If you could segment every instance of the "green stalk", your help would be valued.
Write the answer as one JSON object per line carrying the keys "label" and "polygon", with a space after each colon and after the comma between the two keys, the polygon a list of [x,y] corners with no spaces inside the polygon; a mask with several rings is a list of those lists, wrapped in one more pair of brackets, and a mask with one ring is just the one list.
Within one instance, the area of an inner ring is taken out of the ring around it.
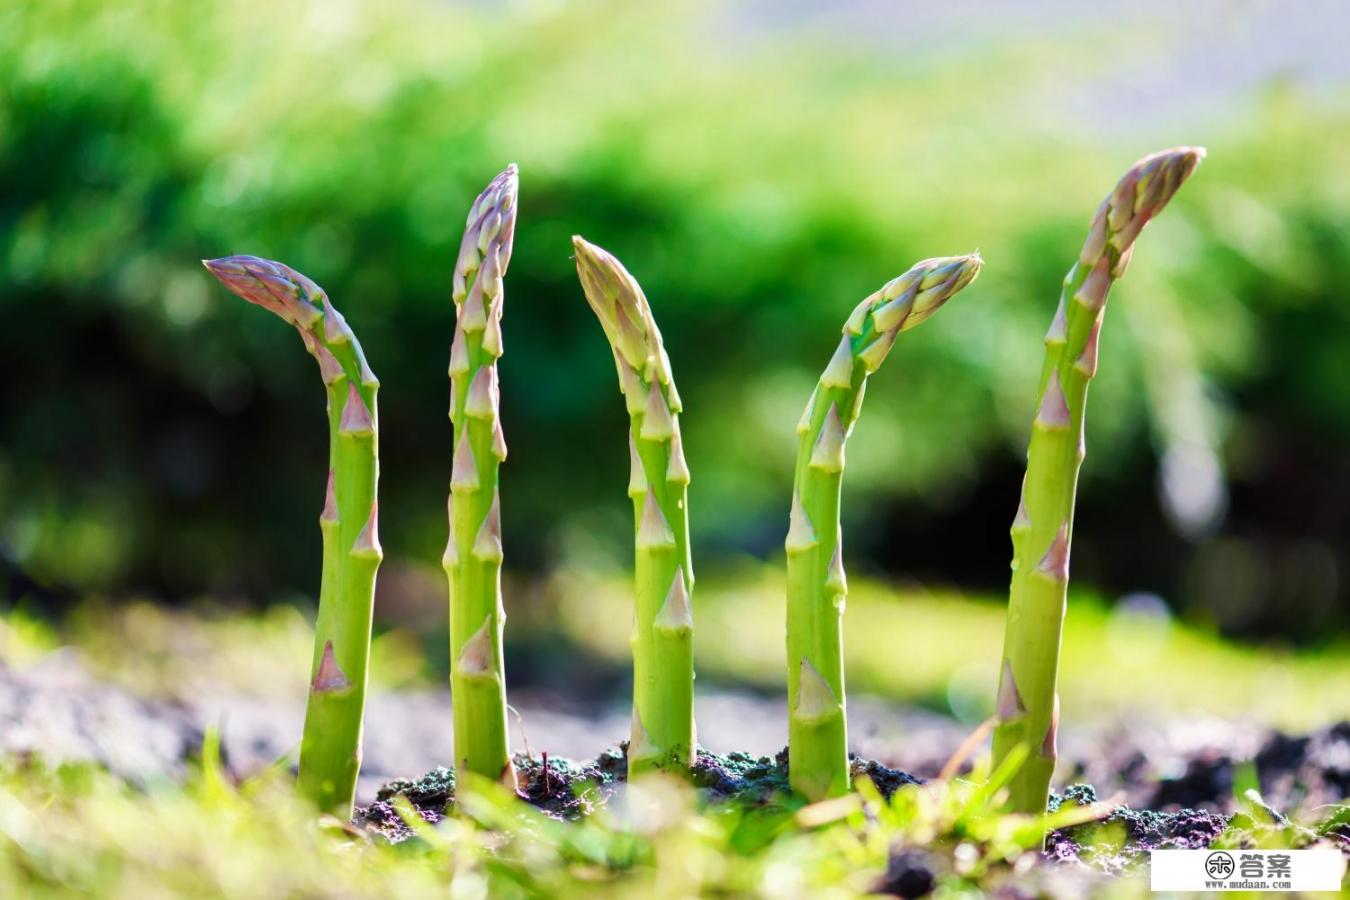
{"label": "green stalk", "polygon": [[1084,421],[1088,386],[1097,369],[1099,335],[1109,288],[1126,270],[1135,240],[1146,223],[1162,209],[1204,156],[1203,148],[1180,147],[1147,156],[1129,170],[1098,209],[1079,258],[1065,278],[1057,312],[1045,339],[1046,353],[1041,375],[1021,500],[1011,530],[1014,552],[1009,608],[997,701],[993,747],[995,767],[1022,745],[1029,756],[1009,783],[1008,805],[1013,811],[1044,814],[1057,754],[1058,706],[1057,675],[1068,580],[1077,476],[1085,454]]}
{"label": "green stalk", "polygon": [[457,318],[449,365],[454,452],[448,506],[450,533],[442,563],[449,582],[455,760],[458,773],[471,772],[516,788],[516,774],[509,754],[502,635],[504,616],[500,579],[503,556],[500,519],[499,468],[507,453],[500,419],[497,362],[503,352],[501,325],[504,298],[503,279],[511,257],[517,209],[518,176],[513,164],[495,178],[477,198],[470,211],[455,270],[453,292]]}
{"label": "green stalk", "polygon": [[634,659],[634,705],[628,756],[630,776],[651,770],[682,771],[692,765],[694,754],[692,631],[691,595],[694,582],[688,538],[687,491],[691,476],[683,455],[678,418],[681,406],[661,336],[641,288],[619,261],[606,251],[574,235],[576,267],[588,302],[595,312],[612,347],[622,391],[631,420],[629,494],[634,503],[636,607],[632,644]]}
{"label": "green stalk", "polygon": [[845,322],[842,340],[821,377],[797,426],[799,445],[787,542],[787,632],[789,727],[789,779],[793,789],[813,801],[846,793],[849,782],[841,625],[847,586],[842,561],[842,531],[839,519],[845,442],[860,412],[867,377],[881,366],[899,333],[921,323],[976,277],[983,262],[978,255],[924,260],[862,301]]}
{"label": "green stalk", "polygon": [[323,548],[323,566],[310,687],[299,761],[299,790],[322,810],[349,819],[361,755],[361,727],[366,689],[375,578],[382,556],[377,530],[378,426],[376,395],[379,385],[354,334],[322,289],[307,277],[282,264],[246,255],[203,262],[226,287],[241,297],[271,311],[297,328],[307,350],[316,358],[327,392],[330,450],[325,501],[320,518]]}

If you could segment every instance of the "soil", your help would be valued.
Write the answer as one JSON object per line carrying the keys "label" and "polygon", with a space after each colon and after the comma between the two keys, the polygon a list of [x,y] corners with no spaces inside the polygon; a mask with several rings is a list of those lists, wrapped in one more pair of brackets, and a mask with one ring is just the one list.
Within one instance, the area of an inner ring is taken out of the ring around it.
{"label": "soil", "polygon": [[[575,819],[589,814],[601,805],[627,780],[626,742],[606,751],[589,764],[552,757],[515,756],[519,796],[541,811],[560,819]],[[721,755],[699,747],[691,773],[692,784],[707,802],[734,802],[744,806],[765,806],[781,801],[790,794],[786,749],[771,757],[735,752]],[[381,786],[369,807],[357,807],[353,822],[396,842],[412,834],[392,806],[395,797],[403,794],[425,821],[438,822],[454,804],[455,777],[452,770],[440,766],[417,779],[397,779]],[[852,757],[852,776],[867,776],[887,800],[899,787],[923,783],[919,778],[876,762]]]}
{"label": "soil", "polygon": [[[1117,806],[1104,818],[1088,824],[1051,832],[1047,838],[1045,853],[1049,859],[1061,862],[1087,862],[1107,871],[1122,871],[1146,859],[1149,851],[1157,849],[1203,849],[1208,847],[1229,827],[1230,817],[1218,813],[1188,808],[1167,812],[1131,809],[1127,806]],[[1055,812],[1068,805],[1086,806],[1097,802],[1096,790],[1090,785],[1073,785],[1061,794],[1052,794],[1049,809]]]}
{"label": "soil", "polygon": [[[1315,833],[1292,825],[1287,817],[1257,797],[1248,799],[1257,821],[1247,812],[1224,814],[1216,809],[1232,801],[1233,761],[1224,763],[1207,754],[1193,761],[1182,775],[1158,782],[1153,789],[1159,809],[1137,809],[1118,803],[1102,819],[1050,832],[1043,857],[1047,863],[1082,864],[1102,873],[1119,874],[1141,866],[1152,849],[1205,849],[1226,832],[1244,834],[1254,844],[1263,830],[1295,828],[1301,841],[1315,841]],[[579,818],[597,810],[626,780],[625,744],[587,763],[544,757],[516,756],[519,795],[542,812],[561,819]],[[1263,784],[1271,784],[1286,798],[1305,798],[1338,791],[1343,799],[1350,760],[1350,725],[1349,721],[1300,738],[1275,733],[1256,756],[1254,765]],[[706,802],[761,806],[782,803],[789,795],[787,749],[773,756],[755,756],[741,752],[717,754],[699,748],[691,780]],[[353,823],[396,843],[413,834],[390,804],[397,795],[405,796],[424,820],[435,824],[448,813],[454,801],[454,774],[439,767],[417,780],[398,779],[383,786],[370,806],[357,808]],[[894,852],[876,893],[916,898],[930,892],[943,865],[940,857],[922,849],[901,847]],[[853,777],[867,776],[887,800],[897,789],[925,782],[912,774],[853,756]],[[1050,796],[1051,813],[1071,805],[1089,806],[1100,802],[1095,787],[1078,783]],[[1350,827],[1340,825],[1325,836],[1350,852]],[[1178,797],[1207,808],[1178,807]]]}
{"label": "soil", "polygon": [[[1105,871],[1129,866],[1150,848],[1206,846],[1238,813],[1235,786],[1254,774],[1268,818],[1345,802],[1350,793],[1350,721],[1293,736],[1249,723],[1190,717],[1157,720],[1142,714],[1110,722],[1078,723],[1061,731],[1061,783],[1096,785],[1065,788],[1058,803],[1083,803],[1095,796],[1110,798],[1114,811],[1103,821],[1052,834],[1047,855],[1054,860],[1084,860]],[[304,691],[267,697],[199,694],[173,702],[136,697],[91,675],[74,652],[61,651],[24,670],[0,665],[0,755],[37,755],[49,760],[94,761],[136,784],[184,773],[209,728],[220,729],[227,766],[238,779],[260,770],[297,746]],[[389,802],[397,793],[405,793],[426,820],[437,821],[453,797],[453,773],[432,766],[451,757],[451,710],[447,691],[373,692],[368,705],[363,771],[358,790],[361,823],[395,841],[409,834]],[[517,755],[522,795],[545,813],[568,819],[590,813],[623,782],[625,767],[622,745],[582,764],[563,757],[584,758],[599,742],[626,734],[630,717],[619,700],[585,704],[556,695],[521,689],[512,695],[534,746],[550,750]],[[699,753],[693,780],[710,802],[772,803],[787,787],[786,755],[773,753],[786,741],[783,697],[704,689],[696,703],[701,736],[711,747]],[[934,776],[974,727],[939,714],[861,696],[850,699],[850,736],[858,752],[854,773],[868,775],[884,794]],[[900,850],[888,878],[900,895],[923,884],[919,858]],[[1122,836],[1118,849],[1105,853],[1086,848],[1104,833]],[[1333,829],[1328,838],[1350,848],[1350,823]],[[397,774],[431,770],[416,781],[393,780]]]}

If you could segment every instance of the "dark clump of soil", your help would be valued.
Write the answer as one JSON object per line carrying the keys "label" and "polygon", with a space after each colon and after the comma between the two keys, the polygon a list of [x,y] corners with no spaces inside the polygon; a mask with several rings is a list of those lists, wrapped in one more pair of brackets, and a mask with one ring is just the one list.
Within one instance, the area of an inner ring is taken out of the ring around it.
{"label": "dark clump of soil", "polygon": [[[390,802],[385,800],[377,800],[367,807],[359,808],[353,820],[357,825],[379,833],[394,843],[399,843],[415,836],[414,832],[398,813]],[[431,808],[420,807],[415,805],[415,809],[422,819],[430,824],[437,824],[443,817],[443,812],[438,812]]]}
{"label": "dark clump of soil", "polygon": [[694,784],[714,798],[737,798],[750,804],[761,805],[771,801],[774,796],[789,791],[785,750],[775,757],[757,757],[739,751],[723,755],[712,754],[699,747],[691,773]]}
{"label": "dark clump of soil", "polygon": [[[700,748],[692,772],[695,785],[705,790],[715,798],[733,798],[742,804],[763,805],[774,801],[777,797],[790,792],[787,748],[772,757],[757,757],[739,751],[723,755],[712,754]],[[887,800],[902,786],[923,783],[919,779],[905,772],[890,768],[874,760],[865,760],[850,754],[851,778],[867,777]]]}
{"label": "dark clump of soil", "polygon": [[[607,751],[591,764],[584,764],[545,755],[541,758],[519,755],[515,758],[518,795],[541,811],[558,818],[576,818],[590,813],[603,798],[603,789],[621,779],[626,765],[622,752]],[[406,837],[406,828],[392,807],[393,799],[402,794],[426,820],[435,823],[444,815],[453,802],[455,794],[455,772],[439,766],[417,779],[396,779],[385,784],[377,792],[375,802],[368,807],[358,807],[353,821],[359,826],[369,826],[395,840]]]}
{"label": "dark clump of soil", "polygon": [[[1209,847],[1229,826],[1231,818],[1214,812],[1187,808],[1172,812],[1132,809],[1127,806],[1117,806],[1106,816],[1093,822],[1053,831],[1047,837],[1045,853],[1050,860],[1060,862],[1085,862],[1107,871],[1120,871],[1146,860],[1149,851],[1157,849],[1201,849]],[[1095,789],[1089,785],[1073,785],[1060,794],[1051,794],[1049,809],[1053,813],[1069,803],[1087,807],[1097,801]]]}
{"label": "dark clump of soil", "polygon": [[397,779],[387,783],[378,790],[376,798],[377,803],[387,803],[399,795],[404,795],[418,810],[428,810],[442,813],[454,795],[455,777],[454,771],[444,767],[437,767],[416,780],[404,779]]}
{"label": "dark clump of soil", "polygon": [[[575,819],[592,813],[627,777],[626,744],[584,764],[555,757],[516,756],[517,794],[544,813],[560,819]],[[747,806],[762,806],[777,802],[790,794],[786,748],[775,756],[756,756],[738,751],[719,756],[699,747],[690,774],[693,785],[710,802],[734,802]],[[440,766],[418,779],[396,779],[379,788],[374,804],[357,808],[353,824],[379,833],[393,841],[405,840],[412,834],[391,803],[402,794],[425,820],[434,823],[444,816],[454,800],[455,778],[453,771]],[[851,764],[853,778],[867,777],[887,799],[901,786],[922,783],[915,777],[877,762],[852,757]]]}
{"label": "dark clump of soil", "polygon": [[923,780],[903,771],[890,768],[874,760],[866,760],[850,754],[851,777],[855,780],[861,777],[869,779],[885,799],[889,800],[896,791],[904,786],[922,784]]}
{"label": "dark clump of soil", "polygon": [[1159,779],[1147,799],[1146,805],[1152,808],[1194,807],[1219,809],[1232,802],[1237,767],[1249,762],[1254,765],[1263,796],[1273,804],[1289,808],[1340,802],[1350,794],[1350,721],[1344,721],[1305,735],[1293,736],[1276,731],[1267,736],[1254,757],[1236,758],[1216,747],[1207,748],[1190,757],[1181,775]]}
{"label": "dark clump of soil", "polygon": [[518,795],[542,811],[558,818],[576,818],[590,813],[603,799],[602,788],[614,782],[615,775],[611,766],[602,767],[597,763],[582,765],[565,759],[551,758],[546,755],[540,759],[520,757],[516,759]]}
{"label": "dark clump of soil", "polygon": [[1232,795],[1234,775],[1234,761],[1227,755],[1211,749],[1200,753],[1188,760],[1185,771],[1179,776],[1159,780],[1149,805],[1152,807],[1189,807],[1221,802]]}
{"label": "dark clump of soil", "polygon": [[875,894],[895,896],[909,900],[926,896],[934,891],[937,885],[939,864],[936,855],[918,848],[909,847],[894,849],[889,856],[886,871],[871,892]]}
{"label": "dark clump of soil", "polygon": [[1278,732],[1273,733],[1256,756],[1255,762],[1265,795],[1279,793],[1298,801],[1314,799],[1320,802],[1336,802],[1350,796],[1350,721],[1343,721],[1303,737],[1290,737]]}

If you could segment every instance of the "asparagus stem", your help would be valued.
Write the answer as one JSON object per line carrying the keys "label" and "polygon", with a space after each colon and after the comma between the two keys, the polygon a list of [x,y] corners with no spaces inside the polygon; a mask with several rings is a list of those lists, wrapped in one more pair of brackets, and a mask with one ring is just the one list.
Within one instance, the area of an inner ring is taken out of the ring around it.
{"label": "asparagus stem", "polygon": [[500,581],[502,558],[499,486],[499,468],[507,453],[500,419],[497,362],[503,352],[500,324],[504,302],[503,279],[510,260],[517,209],[518,171],[513,164],[495,178],[477,198],[470,211],[455,270],[453,292],[458,317],[450,355],[449,373],[452,384],[450,416],[453,423],[453,459],[448,506],[450,533],[442,563],[449,581],[455,759],[458,772],[471,772],[516,787],[516,774],[509,754],[502,635],[505,616]]}
{"label": "asparagus stem", "polygon": [[921,323],[977,276],[983,260],[976,254],[924,260],[862,301],[845,322],[842,339],[811,396],[798,426],[799,443],[787,540],[787,629],[789,728],[789,777],[792,788],[813,801],[847,792],[849,784],[841,624],[847,586],[842,561],[842,531],[839,520],[845,442],[860,412],[867,377],[879,368],[899,333]]}
{"label": "asparagus stem", "polygon": [[574,235],[575,260],[584,293],[612,346],[620,384],[631,420],[629,494],[634,504],[636,607],[632,643],[634,659],[634,706],[628,755],[630,776],[651,770],[683,771],[692,764],[694,752],[692,633],[691,595],[694,582],[688,538],[687,496],[690,474],[683,455],[678,418],[681,406],[661,336],[641,288],[619,261],[606,251]]}
{"label": "asparagus stem", "polygon": [[321,288],[308,278],[283,264],[249,256],[232,256],[203,263],[231,292],[272,312],[296,327],[307,350],[316,358],[327,392],[330,452],[325,499],[320,519],[323,549],[323,567],[310,688],[301,747],[298,790],[321,809],[349,819],[361,755],[360,745],[376,573],[382,557],[377,528],[378,430],[376,395],[379,385],[352,330]]}
{"label": "asparagus stem", "polygon": [[1014,552],[1010,598],[998,692],[993,747],[995,768],[1021,744],[1031,752],[1009,784],[1009,807],[1016,811],[1043,814],[1056,759],[1058,719],[1057,673],[1067,590],[1077,476],[1085,452],[1084,419],[1088,386],[1097,369],[1099,337],[1108,290],[1128,265],[1135,239],[1147,222],[1161,210],[1205,155],[1202,148],[1180,147],[1147,156],[1133,166],[1099,207],[1079,258],[1065,278],[1058,308],[1045,339],[1046,352],[1040,381],[1021,500],[1011,530]]}

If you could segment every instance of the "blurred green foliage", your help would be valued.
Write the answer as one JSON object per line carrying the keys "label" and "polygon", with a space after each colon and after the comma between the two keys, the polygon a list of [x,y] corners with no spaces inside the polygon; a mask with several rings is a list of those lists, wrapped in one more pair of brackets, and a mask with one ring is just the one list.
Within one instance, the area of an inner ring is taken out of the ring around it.
{"label": "blurred green foliage", "polygon": [[[1336,560],[1350,558],[1350,370],[1345,360],[1350,274],[1350,112],[1336,100],[1277,87],[1202,120],[1180,123],[1113,106],[1112,65],[1139,36],[1106,23],[1062,39],[972,45],[951,54],[900,53],[826,34],[752,27],[737,7],[583,2],[480,5],[425,0],[217,2],[45,0],[0,9],[0,350],[13,376],[0,399],[0,513],[12,593],[112,591],[144,584],[176,597],[200,591],[262,595],[315,586],[323,451],[319,380],[290,332],[211,285],[197,259],[246,252],[285,260],[326,286],[357,330],[383,383],[383,541],[390,558],[436,560],[443,542],[449,435],[444,367],[453,320],[448,284],[463,217],[475,191],[510,159],[522,165],[522,211],[508,287],[502,407],[511,456],[504,474],[504,520],[512,565],[537,569],[566,554],[576,535],[598,534],[612,556],[626,555],[624,416],[607,351],[576,286],[566,238],[577,231],[615,251],[645,284],[684,392],[696,555],[777,553],[785,526],[795,418],[855,301],[920,257],[981,249],[989,263],[977,287],[904,343],[869,392],[869,411],[849,449],[848,551],[874,565],[996,589],[1006,579],[1007,541],[1044,329],[1091,212],[1121,170],[1143,153],[1171,143],[1207,143],[1211,160],[1145,237],[1115,298],[1093,401],[1074,574],[1112,589],[1158,590],[1225,627],[1318,636],[1346,617],[1347,580]],[[1152,487],[1167,454],[1198,461],[1169,492],[1173,505],[1219,461],[1232,512],[1221,530],[1192,522],[1177,535]],[[1100,92],[1101,121],[1067,121],[1048,111],[1052,84]]]}

